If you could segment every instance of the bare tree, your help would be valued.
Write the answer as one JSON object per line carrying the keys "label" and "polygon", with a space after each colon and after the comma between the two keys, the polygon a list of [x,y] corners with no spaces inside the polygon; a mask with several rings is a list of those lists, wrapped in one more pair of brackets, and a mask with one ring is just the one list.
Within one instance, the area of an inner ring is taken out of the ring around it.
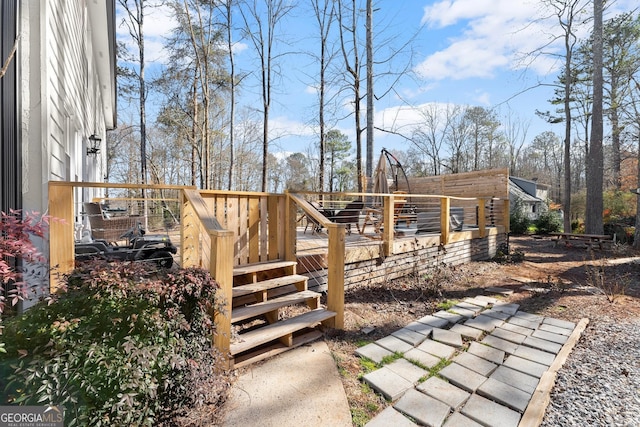
{"label": "bare tree", "polygon": [[520,153],[526,141],[530,122],[527,120],[523,120],[515,115],[511,110],[509,110],[506,117],[506,121],[504,125],[505,130],[504,133],[508,147],[508,159],[509,163],[508,166],[510,175],[516,175],[518,168],[518,160],[520,156]]}
{"label": "bare tree", "polygon": [[441,151],[446,135],[445,131],[446,124],[442,122],[442,112],[438,104],[431,103],[425,105],[420,108],[419,112],[422,118],[422,124],[414,130],[411,141],[416,148],[430,159],[431,173],[435,175],[441,175]]}
{"label": "bare tree", "polygon": [[586,0],[543,0],[543,3],[552,9],[562,31],[560,38],[563,42],[564,49],[562,57],[564,65],[563,68],[564,79],[563,92],[564,120],[565,127],[564,146],[564,186],[563,205],[565,213],[563,222],[565,230],[571,230],[570,215],[569,215],[571,203],[571,140],[572,118],[571,112],[572,76],[573,55],[576,44],[578,40],[576,33],[577,25],[582,22],[576,21],[586,6]]}
{"label": "bare tree", "polygon": [[146,106],[147,92],[145,76],[145,47],[144,20],[146,5],[146,0],[118,0],[125,12],[123,22],[126,26],[132,39],[135,43],[138,51],[137,61],[138,69],[137,75],[139,99],[140,152],[140,183],[147,184],[146,121]]}
{"label": "bare tree", "polygon": [[363,175],[362,160],[362,141],[361,108],[360,103],[362,99],[361,88],[361,49],[358,36],[358,22],[359,12],[356,0],[351,0],[351,7],[347,6],[348,0],[338,0],[338,8],[337,17],[339,25],[340,46],[346,70],[345,78],[348,77],[347,85],[353,94],[352,101],[354,109],[354,119],[356,143],[356,169],[358,180],[357,188],[358,192],[362,192],[362,179]]}
{"label": "bare tree", "polygon": [[230,96],[229,105],[229,124],[228,128],[229,146],[228,186],[228,190],[232,189],[234,167],[235,131],[236,88],[237,84],[236,77],[236,69],[234,53],[234,46],[235,42],[233,36],[233,11],[237,0],[222,0],[219,5],[222,11],[226,33],[226,38],[229,62],[229,92]]}
{"label": "bare tree", "polygon": [[[263,151],[262,180],[261,191],[267,191],[267,180],[269,137],[269,116],[272,99],[273,80],[277,72],[276,65],[279,56],[276,52],[277,32],[279,24],[293,9],[293,5],[283,0],[254,0],[241,9],[246,36],[256,51],[260,64],[260,77],[262,104],[263,126]],[[264,15],[260,12],[264,11]]]}
{"label": "bare tree", "polygon": [[314,13],[318,26],[320,46],[319,63],[319,84],[318,88],[319,104],[318,109],[319,131],[319,174],[318,178],[319,186],[319,191],[324,191],[325,174],[326,128],[325,110],[326,106],[327,74],[333,54],[329,50],[329,38],[331,27],[335,19],[335,15],[334,2],[330,0],[312,0],[312,5]]}
{"label": "bare tree", "polygon": [[602,215],[603,209],[603,120],[603,0],[593,0],[594,13],[593,18],[593,102],[591,135],[587,160],[586,176],[587,180],[587,196],[585,224],[585,233],[598,234],[603,234],[603,219]]}

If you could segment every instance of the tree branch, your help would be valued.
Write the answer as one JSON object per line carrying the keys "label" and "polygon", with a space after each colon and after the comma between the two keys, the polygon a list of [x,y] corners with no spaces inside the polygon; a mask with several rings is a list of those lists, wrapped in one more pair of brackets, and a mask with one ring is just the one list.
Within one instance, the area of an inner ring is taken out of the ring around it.
{"label": "tree branch", "polygon": [[17,36],[15,40],[12,48],[1,70],[0,71],[0,79],[4,77],[9,66],[11,61],[15,55],[17,48],[18,42],[21,36]]}

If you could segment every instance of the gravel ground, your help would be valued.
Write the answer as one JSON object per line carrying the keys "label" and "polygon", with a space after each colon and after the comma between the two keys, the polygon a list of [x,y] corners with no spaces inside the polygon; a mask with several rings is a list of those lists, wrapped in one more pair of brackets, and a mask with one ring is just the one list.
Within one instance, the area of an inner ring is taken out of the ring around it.
{"label": "gravel ground", "polygon": [[559,426],[640,426],[640,320],[635,319],[622,322],[606,318],[591,321],[591,322],[558,374],[556,384],[551,394],[551,400],[541,427]]}

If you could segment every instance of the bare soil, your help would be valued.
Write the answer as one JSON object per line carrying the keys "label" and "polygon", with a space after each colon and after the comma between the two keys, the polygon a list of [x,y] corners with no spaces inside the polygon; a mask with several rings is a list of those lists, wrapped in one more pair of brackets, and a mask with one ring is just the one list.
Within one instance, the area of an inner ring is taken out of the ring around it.
{"label": "bare soil", "polygon": [[[327,341],[339,368],[352,412],[354,425],[363,425],[388,405],[383,398],[370,390],[360,379],[371,368],[354,354],[358,347],[383,337],[413,321],[446,307],[452,302],[479,295],[492,295],[484,289],[495,286],[513,290],[513,294],[503,300],[520,304],[520,310],[573,321],[587,317],[592,322],[613,322],[627,317],[640,315],[640,253],[635,253],[627,246],[615,246],[602,250],[592,251],[582,246],[555,246],[551,238],[523,236],[510,238],[510,257],[505,261],[474,262],[460,266],[435,268],[431,274],[372,285],[364,284],[345,290],[345,330],[328,332]],[[519,262],[509,262],[518,259],[522,254],[525,258]]]}

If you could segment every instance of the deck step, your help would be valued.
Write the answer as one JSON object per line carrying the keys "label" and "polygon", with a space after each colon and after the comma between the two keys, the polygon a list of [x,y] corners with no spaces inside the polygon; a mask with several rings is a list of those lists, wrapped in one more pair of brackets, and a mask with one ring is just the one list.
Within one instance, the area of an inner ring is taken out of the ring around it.
{"label": "deck step", "polygon": [[231,322],[233,323],[255,317],[287,306],[314,300],[316,301],[313,308],[317,308],[321,294],[307,290],[287,295],[267,301],[233,309]]}
{"label": "deck step", "polygon": [[264,280],[260,282],[237,286],[233,287],[232,294],[234,298],[246,295],[254,294],[260,292],[266,292],[267,290],[294,284],[304,284],[297,290],[301,291],[306,289],[308,278],[305,276],[296,274],[287,276]]}
{"label": "deck step", "polygon": [[260,272],[276,269],[296,266],[297,262],[295,261],[287,261],[278,260],[269,262],[249,264],[236,267],[233,271],[233,277],[238,276],[250,274],[254,274]]}
{"label": "deck step", "polygon": [[253,349],[259,346],[282,338],[291,337],[293,333],[304,329],[313,327],[319,323],[336,316],[335,312],[326,310],[321,308],[307,312],[301,315],[271,324],[255,330],[239,335],[239,342],[231,343],[230,348],[231,355],[235,355]]}

